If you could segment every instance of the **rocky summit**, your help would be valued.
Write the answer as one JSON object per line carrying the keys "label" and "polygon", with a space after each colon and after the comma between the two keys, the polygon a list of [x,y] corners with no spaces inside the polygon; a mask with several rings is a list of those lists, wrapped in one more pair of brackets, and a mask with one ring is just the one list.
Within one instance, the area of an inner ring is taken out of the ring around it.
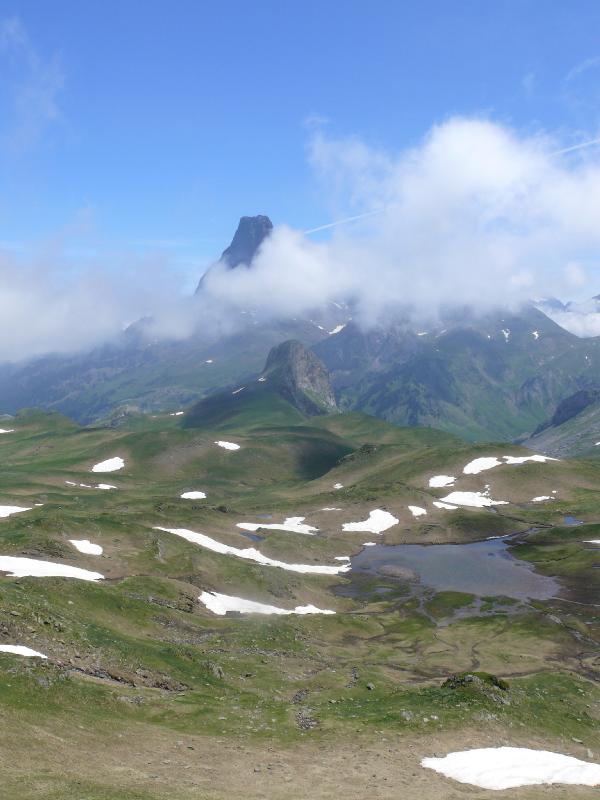
{"label": "rocky summit", "polygon": [[220,260],[232,269],[242,264],[249,265],[252,261],[262,243],[271,233],[274,227],[268,216],[262,215],[255,216],[242,216],[230,246],[223,251]]}
{"label": "rocky summit", "polygon": [[261,378],[268,388],[275,391],[294,406],[307,415],[323,414],[335,411],[337,406],[328,371],[319,358],[298,340],[288,340],[272,348],[268,356]]}
{"label": "rocky summit", "polygon": [[216,263],[209,267],[200,280],[196,290],[196,294],[202,291],[207,278],[215,268],[225,266],[226,269],[233,269],[243,264],[249,266],[263,242],[271,233],[274,227],[268,216],[262,215],[255,216],[242,216],[230,245],[225,249]]}

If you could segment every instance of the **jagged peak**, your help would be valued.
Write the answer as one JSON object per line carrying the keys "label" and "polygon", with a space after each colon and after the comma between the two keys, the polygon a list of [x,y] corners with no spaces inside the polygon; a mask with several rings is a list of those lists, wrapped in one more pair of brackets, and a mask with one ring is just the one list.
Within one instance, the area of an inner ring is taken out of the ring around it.
{"label": "jagged peak", "polygon": [[220,260],[233,269],[243,263],[249,265],[263,242],[273,230],[273,224],[267,215],[257,215],[255,216],[242,216],[240,220],[230,246],[223,251]]}
{"label": "jagged peak", "polygon": [[221,264],[231,270],[243,264],[249,266],[264,241],[271,233],[273,229],[273,224],[268,216],[262,215],[241,217],[231,243],[223,252],[218,262],[209,267],[199,282],[196,293],[200,292],[207,278],[214,268]]}
{"label": "jagged peak", "polygon": [[299,340],[287,340],[272,348],[269,354],[261,377],[265,382],[266,387],[271,388],[306,414],[310,415],[328,413],[336,410],[337,406],[328,370],[314,352],[308,349]]}

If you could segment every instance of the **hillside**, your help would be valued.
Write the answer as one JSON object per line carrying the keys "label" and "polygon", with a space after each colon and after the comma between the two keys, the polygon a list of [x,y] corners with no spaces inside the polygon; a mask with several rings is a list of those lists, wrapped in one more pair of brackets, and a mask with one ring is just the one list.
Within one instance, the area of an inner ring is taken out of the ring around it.
{"label": "hillside", "polygon": [[187,427],[221,428],[234,427],[241,424],[247,425],[254,421],[258,427],[268,419],[269,424],[297,424],[312,416],[330,413],[337,410],[335,399],[327,370],[315,355],[298,341],[290,340],[274,347],[269,353],[263,370],[259,377],[250,379],[242,386],[232,386],[201,399],[186,412],[184,422]]}
{"label": "hillside", "polygon": [[590,389],[580,391],[562,401],[558,406],[553,416],[536,430],[533,436],[523,441],[524,446],[559,457],[580,457],[597,458],[600,454],[597,449],[600,438],[600,394],[599,390]]}
{"label": "hillside", "polygon": [[314,349],[330,370],[340,408],[359,409],[397,424],[434,426],[473,440],[514,440],[532,432],[553,413],[559,402],[577,390],[596,383],[600,374],[600,339],[579,339],[561,328],[536,309],[530,306],[517,313],[499,313],[476,317],[466,312],[458,319],[449,319],[442,330],[416,331],[403,327],[365,334],[350,324],[338,335],[315,345]]}
{"label": "hillside", "polygon": [[[419,758],[445,739],[495,743],[518,732],[519,741],[584,756],[586,747],[600,747],[595,711],[600,698],[596,683],[597,615],[590,598],[599,590],[595,547],[581,543],[598,535],[600,465],[573,461],[545,461],[514,445],[472,446],[446,433],[424,428],[399,428],[360,413],[321,415],[308,419],[268,404],[245,415],[224,416],[215,428],[189,428],[171,414],[139,416],[117,428],[82,428],[57,414],[27,413],[3,421],[1,493],[5,518],[0,521],[0,600],[3,611],[0,645],[31,647],[47,659],[0,653],[3,723],[0,739],[11,754],[3,778],[6,797],[157,799],[189,800],[203,783],[208,758],[222,798],[240,790],[240,768],[249,782],[245,795],[259,797],[267,763],[281,763],[294,778],[294,791],[316,779],[316,753],[326,745],[329,763],[354,758],[370,761],[382,738],[394,741],[394,762],[380,768],[417,770]],[[486,670],[509,681],[507,704],[477,687],[455,689],[445,679],[464,670]],[[434,553],[436,542],[453,568],[419,575],[420,553]],[[32,558],[46,569],[73,571],[71,577],[9,577],[10,570],[26,575]],[[422,771],[416,772],[420,798],[434,797],[440,786]],[[269,793],[290,798],[282,773],[271,772]],[[84,745],[73,749],[69,731],[75,719]],[[521,570],[500,591],[502,572],[507,569]],[[564,528],[564,515],[573,515],[587,524]],[[458,569],[452,554],[464,552],[466,569]],[[414,546],[398,559],[394,545]],[[327,781],[312,795],[327,797]],[[227,741],[226,750],[214,751],[216,740]],[[235,771],[224,767],[237,751]],[[519,531],[513,539],[488,539]]]}

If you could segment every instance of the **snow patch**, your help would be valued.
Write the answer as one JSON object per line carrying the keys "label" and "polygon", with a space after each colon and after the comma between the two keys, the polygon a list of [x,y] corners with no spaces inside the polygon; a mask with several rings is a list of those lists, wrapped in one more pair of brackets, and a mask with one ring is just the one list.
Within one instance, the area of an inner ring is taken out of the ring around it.
{"label": "snow patch", "polygon": [[334,335],[342,331],[346,326],[346,324],[339,324],[333,328],[330,332],[329,330],[329,335]]}
{"label": "snow patch", "polygon": [[101,490],[106,490],[117,489],[117,487],[113,485],[102,483],[97,484],[96,486],[92,486],[88,484],[82,483],[77,484],[76,482],[65,480],[65,484],[71,486],[78,486],[82,488],[96,489]]}
{"label": "snow patch", "polygon": [[213,442],[223,449],[234,451],[232,450],[239,450],[241,445],[234,443],[230,442],[221,440]]}
{"label": "snow patch", "polygon": [[442,488],[446,487],[453,486],[456,479],[455,477],[446,475],[437,475],[429,478],[429,488]]}
{"label": "snow patch", "polygon": [[532,330],[532,335],[536,341],[537,340],[538,340],[540,336],[539,331],[535,330],[533,332]]}
{"label": "snow patch", "polygon": [[233,391],[232,390],[232,395],[235,395],[239,393],[245,389],[245,387],[241,387],[237,389]]}
{"label": "snow patch", "polygon": [[511,457],[513,456],[503,456],[503,458],[507,464],[516,465],[520,465],[530,461],[535,462],[543,463],[547,461],[558,461],[559,459],[537,454],[530,456]]}
{"label": "snow patch", "polygon": [[6,434],[10,433],[15,432],[15,429],[6,429],[0,428],[0,434]]}
{"label": "snow patch", "polygon": [[0,506],[0,518],[4,518],[12,515],[18,513],[24,512],[29,510],[33,507],[6,506]]}
{"label": "snow patch", "polygon": [[541,495],[543,496],[539,496],[532,498],[532,502],[541,502],[546,501],[555,500],[556,498],[552,496],[545,496]]}
{"label": "snow patch", "polygon": [[600,784],[600,765],[580,760],[573,757],[547,751],[513,747],[497,747],[476,749],[451,753],[441,758],[424,758],[421,763],[423,767],[433,770],[462,783],[472,784],[483,789],[500,790],[530,785],[561,783],[575,785],[595,786]]}
{"label": "snow patch", "polygon": [[408,508],[414,517],[418,517],[424,515],[428,514],[427,513],[426,509],[417,506],[409,505]]}
{"label": "snow patch", "polygon": [[390,513],[380,509],[376,509],[371,511],[367,520],[356,522],[344,523],[342,527],[345,532],[359,531],[360,532],[369,532],[379,534],[390,528],[400,521]]}
{"label": "snow patch", "polygon": [[335,483],[333,486],[334,489],[337,490],[344,488],[343,484],[339,483]]}
{"label": "snow patch", "polygon": [[231,555],[267,566],[275,566],[290,571],[301,573],[323,574],[334,575],[350,571],[350,564],[345,563],[339,566],[329,566],[294,564],[279,561],[265,556],[254,548],[248,548],[242,549],[223,544],[203,534],[180,528],[168,528],[155,526],[154,530],[161,530],[181,537],[216,553]]}
{"label": "snow patch", "polygon": [[341,508],[333,507],[325,507],[320,510],[325,511],[342,511],[342,509]]}
{"label": "snow patch", "polygon": [[188,499],[192,500],[201,499],[205,499],[207,495],[201,491],[188,491],[181,494],[180,497],[182,499]]}
{"label": "snow patch", "polygon": [[463,470],[463,474],[478,474],[483,471],[491,469],[502,464],[496,457],[481,457],[473,460],[466,465]]}
{"label": "snow patch", "polygon": [[173,416],[180,416],[184,414],[184,411],[178,411],[176,412],[172,412],[168,415]]}
{"label": "snow patch", "polygon": [[502,329],[501,332],[502,333],[504,337],[506,342],[508,342],[510,338],[511,333],[510,329]]}
{"label": "snow patch", "polygon": [[320,609],[312,605],[298,606],[291,610],[223,594],[212,592],[203,591],[199,599],[209,610],[218,615],[224,615],[230,611],[234,611],[249,614],[286,615],[297,614],[301,615],[312,614],[324,614],[328,615],[335,614],[333,610]]}
{"label": "snow patch", "polygon": [[39,652],[25,646],[19,645],[0,645],[0,652],[9,653],[26,657],[38,657],[43,659],[47,659],[47,656]]}
{"label": "snow patch", "polygon": [[70,577],[83,580],[94,581],[102,580],[104,576],[99,573],[64,564],[57,563],[23,557],[5,556],[0,556],[0,572],[6,572],[11,577]]}
{"label": "snow patch", "polygon": [[106,460],[99,463],[93,466],[91,471],[97,473],[103,473],[116,471],[122,469],[125,465],[123,458],[117,456]]}
{"label": "snow patch", "polygon": [[[483,471],[502,465],[502,461],[494,456],[482,457],[475,459],[467,464],[463,470],[463,474],[478,474]],[[529,461],[542,463],[547,461],[558,460],[550,457],[536,454],[531,456],[521,456],[517,457],[509,456],[502,456],[505,464],[512,465],[520,465]]]}
{"label": "snow patch", "polygon": [[448,510],[457,510],[458,506],[447,503],[440,501],[433,501],[433,505],[438,508]]}
{"label": "snow patch", "polygon": [[508,501],[501,501],[493,500],[488,496],[487,492],[477,492],[457,491],[451,493],[442,499],[442,502],[454,505],[472,507],[487,507],[508,504]]}
{"label": "snow patch", "polygon": [[87,539],[79,540],[70,539],[69,541],[78,551],[86,554],[95,555],[101,555],[103,552],[103,548],[99,545],[92,543]]}
{"label": "snow patch", "polygon": [[262,529],[279,530],[309,535],[312,535],[319,530],[317,528],[303,523],[304,517],[291,517],[286,519],[283,523],[266,524],[262,523],[246,523],[248,522],[237,523],[237,527],[247,531],[256,531],[260,528]]}

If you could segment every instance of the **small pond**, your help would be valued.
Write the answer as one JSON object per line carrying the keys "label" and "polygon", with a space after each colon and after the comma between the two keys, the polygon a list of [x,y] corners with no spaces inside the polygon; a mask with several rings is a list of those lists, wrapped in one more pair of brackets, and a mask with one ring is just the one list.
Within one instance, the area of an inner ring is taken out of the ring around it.
{"label": "small pond", "polygon": [[257,533],[249,531],[241,530],[239,532],[241,535],[254,542],[262,542],[265,537]]}
{"label": "small pond", "polygon": [[561,585],[553,578],[540,575],[527,563],[511,556],[507,538],[497,538],[468,544],[432,545],[379,545],[367,547],[351,560],[352,572],[392,576],[396,573],[400,579],[405,575],[410,579],[411,574],[424,586],[440,591],[453,590],[481,596],[505,596],[517,599],[548,599],[557,595]]}

